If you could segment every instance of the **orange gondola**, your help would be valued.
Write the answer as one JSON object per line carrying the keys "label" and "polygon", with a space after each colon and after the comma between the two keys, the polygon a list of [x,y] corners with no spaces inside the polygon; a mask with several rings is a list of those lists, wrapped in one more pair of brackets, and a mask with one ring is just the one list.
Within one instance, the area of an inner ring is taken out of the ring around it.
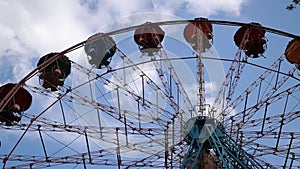
{"label": "orange gondola", "polygon": [[260,29],[254,26],[262,26],[258,23],[251,23],[251,24],[240,27],[237,31],[234,36],[234,41],[237,47],[238,45],[239,49],[244,50],[245,54],[250,57],[257,58],[263,54],[265,52],[266,48],[266,40],[265,35],[266,31],[262,29]]}
{"label": "orange gondola", "polygon": [[294,39],[290,41],[287,46],[285,52],[286,59],[292,64],[295,64],[299,70],[300,68],[300,40],[296,39]]}
{"label": "orange gondola", "polygon": [[194,21],[193,21],[186,25],[186,26],[184,29],[184,37],[187,42],[191,45],[194,50],[199,50],[197,51],[204,52],[211,47],[211,43],[208,41],[212,39],[213,35],[213,31],[212,24],[208,22],[204,22],[208,20],[207,18],[195,18]]}
{"label": "orange gondola", "polygon": [[[30,93],[25,89],[21,87],[17,91],[7,103],[5,107],[0,112],[0,121],[4,123],[9,126],[13,125],[13,123],[18,122],[20,121],[22,116],[22,112],[30,108],[32,101],[32,97]],[[9,83],[0,87],[0,101],[2,101],[6,96],[17,84]]]}
{"label": "orange gondola", "polygon": [[155,52],[157,52],[160,50],[162,41],[163,41],[165,34],[165,32],[157,25],[151,25],[151,23],[150,22],[146,22],[144,27],[139,28],[135,30],[134,35],[134,40],[139,47],[140,47],[140,51],[144,54],[146,54],[150,56],[153,56]]}
{"label": "orange gondola", "polygon": [[[40,82],[45,89],[51,88],[51,91],[57,91],[57,87],[59,86],[63,86],[65,78],[71,73],[71,63],[68,57],[64,55],[62,55],[57,59],[52,62],[45,67],[39,70],[40,74],[39,78],[40,80]],[[38,62],[37,66],[39,66],[45,62],[53,57],[62,54],[56,53],[50,53],[40,58],[40,60]]]}

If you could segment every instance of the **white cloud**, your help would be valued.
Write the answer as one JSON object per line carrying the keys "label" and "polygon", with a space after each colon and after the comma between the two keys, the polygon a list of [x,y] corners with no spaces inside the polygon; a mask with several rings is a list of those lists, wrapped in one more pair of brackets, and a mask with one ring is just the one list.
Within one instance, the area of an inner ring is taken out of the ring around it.
{"label": "white cloud", "polygon": [[[53,3],[53,1],[38,1],[34,0],[28,1],[13,1],[4,1],[0,2],[0,22],[3,29],[10,34],[3,33],[1,34],[2,38],[10,40],[17,37],[25,44],[40,53],[44,54],[50,51],[62,50],[80,41],[86,34],[85,26],[78,16],[84,13],[84,8],[77,3],[71,3],[75,1],[62,1],[58,3]],[[9,48],[15,48],[14,44],[9,42],[10,46],[5,46]],[[2,41],[1,44],[8,42]]]}
{"label": "white cloud", "polygon": [[228,15],[235,16],[239,16],[243,5],[247,3],[247,0],[209,0],[211,1],[203,0],[183,0],[185,1],[179,0],[175,1],[163,0],[152,0],[154,9],[154,11],[159,11],[159,12],[163,11],[167,13],[186,16],[187,15],[193,15],[197,17],[209,17],[213,15],[217,15],[218,13],[222,12]]}
{"label": "white cloud", "polygon": [[[11,82],[15,83],[15,82],[20,80],[30,72],[33,68],[32,61],[32,57],[29,56],[35,54],[27,50],[28,53],[23,52],[19,52],[15,50],[6,50],[0,57],[1,60],[0,65],[1,70],[0,75],[0,83],[4,83]],[[29,53],[31,55],[27,56],[25,56]]]}
{"label": "white cloud", "polygon": [[198,1],[192,0],[186,0],[186,9],[192,14],[196,15],[200,15],[209,16],[218,14],[219,12],[223,12],[223,13],[235,16],[239,16],[241,11],[242,6],[248,1],[246,0],[208,0],[210,1],[204,0],[196,0]]}
{"label": "white cloud", "polygon": [[[154,11],[159,12],[163,11],[163,12],[171,14],[176,14],[176,11],[180,9],[182,9],[183,4],[184,6],[184,1],[178,1],[174,0],[176,1],[164,0],[152,0]],[[181,11],[184,12],[184,11],[185,10]]]}

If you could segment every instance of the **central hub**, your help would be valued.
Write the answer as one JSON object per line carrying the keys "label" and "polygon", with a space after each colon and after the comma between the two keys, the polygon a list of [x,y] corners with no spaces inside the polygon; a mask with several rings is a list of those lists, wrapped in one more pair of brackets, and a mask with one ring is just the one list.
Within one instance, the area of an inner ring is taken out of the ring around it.
{"label": "central hub", "polygon": [[217,120],[206,116],[196,116],[198,117],[193,117],[187,121],[184,127],[183,133],[185,137],[185,141],[189,144],[196,141],[198,143],[205,143],[210,137],[213,132],[215,132],[216,127],[217,129],[218,122]]}

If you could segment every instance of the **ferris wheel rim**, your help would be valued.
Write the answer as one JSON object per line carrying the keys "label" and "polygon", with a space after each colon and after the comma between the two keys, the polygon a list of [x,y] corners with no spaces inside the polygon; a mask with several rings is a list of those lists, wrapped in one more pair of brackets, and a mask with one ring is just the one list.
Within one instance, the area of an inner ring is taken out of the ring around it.
{"label": "ferris wheel rim", "polygon": [[[43,68],[45,67],[61,56],[79,48],[83,46],[88,41],[86,40],[83,41],[72,46],[62,51],[55,55],[51,58],[37,67],[29,73],[22,79],[18,82],[16,86],[14,87],[0,103],[0,111],[4,108],[6,104],[3,100],[8,100],[8,102],[11,98],[19,88],[25,84],[27,80],[28,80],[38,73],[38,70]],[[213,24],[223,25],[238,26],[251,26],[256,28],[265,30],[268,32],[272,33],[291,38],[300,39],[300,36],[279,30],[268,27],[250,24],[252,23],[238,22],[222,20],[201,20],[201,22],[205,22]],[[133,26],[101,34],[95,39],[100,38],[106,36],[119,34],[125,32],[132,31],[138,28],[142,28],[148,25],[141,24],[139,25]],[[191,22],[195,22],[195,20],[176,20],[172,21],[168,21],[156,22],[149,23],[149,25],[168,25],[185,24]]]}

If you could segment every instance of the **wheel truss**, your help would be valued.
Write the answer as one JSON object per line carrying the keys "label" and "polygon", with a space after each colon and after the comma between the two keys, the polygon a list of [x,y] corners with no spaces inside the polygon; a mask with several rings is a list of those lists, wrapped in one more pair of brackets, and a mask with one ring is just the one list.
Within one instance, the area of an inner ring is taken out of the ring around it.
{"label": "wheel truss", "polygon": [[[296,167],[300,165],[299,138],[299,132],[284,129],[296,121],[300,115],[298,94],[300,93],[299,79],[297,75],[297,68],[285,69],[284,64],[285,56],[280,56],[271,66],[262,66],[243,57],[239,49],[234,59],[208,57],[200,55],[178,58],[169,57],[163,48],[159,57],[137,63],[129,57],[119,48],[116,53],[124,66],[112,67],[100,73],[92,70],[72,61],[72,68],[89,77],[75,87],[67,84],[57,93],[52,93],[41,88],[27,83],[33,77],[38,74],[38,69],[34,70],[21,80],[14,90],[10,91],[0,104],[1,111],[6,104],[5,100],[9,100],[22,85],[37,95],[49,98],[52,102],[38,114],[34,113],[24,114],[25,122],[14,126],[1,126],[1,130],[8,131],[17,130],[23,133],[7,154],[0,155],[4,168],[10,166],[17,168],[43,168],[68,164],[88,166],[116,166],[120,168],[141,168],[145,167],[162,168],[188,168],[195,169],[203,166],[198,163],[210,153],[212,161],[218,161],[217,168],[255,168]],[[204,107],[207,101],[206,97],[204,80],[205,66],[203,60],[207,59],[231,63],[226,74],[225,79],[211,107]],[[199,108],[196,112],[195,104],[181,79],[178,69],[172,65],[177,60],[197,60],[198,89]],[[39,141],[42,153],[35,155],[21,155],[16,153],[19,146],[23,147],[22,141],[27,133],[34,133]],[[237,90],[240,86],[243,73],[248,66],[263,70],[260,75],[241,91]],[[76,113],[73,104],[82,106],[86,111],[77,116],[84,117],[90,112],[95,113],[97,125],[91,125],[88,120],[77,122],[75,117]],[[67,54],[84,46],[84,41],[58,54],[48,61],[40,65],[39,69],[45,67],[63,54]],[[274,34],[291,38],[299,38],[298,36],[263,26],[250,25]],[[202,21],[218,25],[241,26],[250,24],[226,21],[208,20]],[[104,35],[114,35],[130,31],[143,27],[143,25],[138,25],[110,32]],[[122,103],[122,95],[126,95],[135,105],[136,111],[131,110]],[[154,25],[168,25],[185,24],[192,21],[184,20],[152,23]],[[58,138],[52,137],[51,133],[70,133],[70,140],[63,142]],[[262,158],[275,156],[284,159],[282,163],[274,165],[270,162],[266,162]],[[148,63],[153,63],[157,77],[153,76],[144,70],[142,66]],[[197,118],[188,131],[189,139],[182,134],[187,121]],[[59,117],[49,118],[42,117],[54,107],[58,110]],[[80,90],[83,85],[90,86],[95,81],[95,86],[90,94]],[[134,72],[140,76],[135,77],[122,76],[118,73],[123,71]],[[56,147],[58,153],[49,150],[50,139],[61,146]],[[114,127],[103,125],[102,117],[115,122]],[[71,144],[77,142],[85,146],[79,151]],[[137,156],[133,158],[123,154],[142,153],[142,157]],[[156,100],[145,96],[149,91],[155,94]],[[116,97],[114,104],[110,102],[109,94]],[[61,155],[66,148],[70,151],[68,155]],[[106,94],[100,85],[110,89]],[[158,102],[164,100],[167,106],[161,106]],[[101,149],[95,142],[107,145]],[[267,139],[272,139],[272,143],[268,144]],[[280,109],[276,109],[278,104],[282,105]],[[213,121],[204,124],[203,121]],[[205,117],[203,112],[208,112]],[[137,141],[132,138],[138,137]],[[215,118],[221,120],[216,122]],[[138,83],[141,87],[136,87]]]}

